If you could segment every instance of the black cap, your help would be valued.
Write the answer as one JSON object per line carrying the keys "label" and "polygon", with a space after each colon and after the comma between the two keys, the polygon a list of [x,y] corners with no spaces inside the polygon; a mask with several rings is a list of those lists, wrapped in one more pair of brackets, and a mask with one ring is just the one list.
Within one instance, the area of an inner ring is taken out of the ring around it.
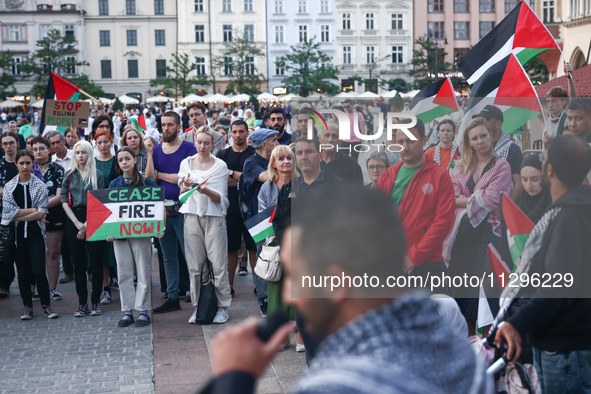
{"label": "black cap", "polygon": [[498,119],[499,120],[504,121],[504,119],[502,111],[497,107],[493,105],[486,105],[481,111],[479,114],[473,116],[472,118],[482,117],[488,120],[492,118]]}

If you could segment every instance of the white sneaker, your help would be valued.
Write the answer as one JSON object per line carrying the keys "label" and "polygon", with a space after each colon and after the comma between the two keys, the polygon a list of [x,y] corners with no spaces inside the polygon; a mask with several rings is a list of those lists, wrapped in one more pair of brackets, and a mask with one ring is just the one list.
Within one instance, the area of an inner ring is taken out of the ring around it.
{"label": "white sneaker", "polygon": [[196,319],[198,311],[198,308],[195,308],[194,311],[188,321],[189,324],[196,324]]}
{"label": "white sneaker", "polygon": [[216,324],[221,324],[225,323],[230,319],[226,310],[222,308],[219,308],[213,320],[213,323]]}
{"label": "white sneaker", "polygon": [[303,344],[296,344],[296,346],[295,351],[298,352],[305,352],[306,348],[305,350],[305,345]]}

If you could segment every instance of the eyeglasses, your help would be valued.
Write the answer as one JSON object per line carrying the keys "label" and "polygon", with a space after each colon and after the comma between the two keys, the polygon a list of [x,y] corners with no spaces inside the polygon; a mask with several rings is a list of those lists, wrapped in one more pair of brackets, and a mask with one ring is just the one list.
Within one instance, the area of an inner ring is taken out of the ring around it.
{"label": "eyeglasses", "polygon": [[369,171],[382,170],[386,168],[386,166],[384,165],[372,165],[368,166],[368,168]]}

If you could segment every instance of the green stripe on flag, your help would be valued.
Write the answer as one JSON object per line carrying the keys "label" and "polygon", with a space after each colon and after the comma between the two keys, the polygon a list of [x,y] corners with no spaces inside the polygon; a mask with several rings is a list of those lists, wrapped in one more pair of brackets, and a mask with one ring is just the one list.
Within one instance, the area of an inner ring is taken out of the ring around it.
{"label": "green stripe on flag", "polygon": [[455,112],[456,110],[443,106],[436,106],[436,107],[432,109],[422,113],[416,115],[417,118],[422,120],[425,123],[429,122],[441,116],[451,113]]}
{"label": "green stripe on flag", "polygon": [[554,48],[525,48],[515,54],[515,56],[519,62],[523,65],[524,65],[534,57],[541,53]]}
{"label": "green stripe on flag", "polygon": [[526,242],[530,234],[529,233],[525,234],[517,234],[512,237],[512,243],[510,240],[510,253],[512,258],[514,262],[518,260],[521,256]]}
{"label": "green stripe on flag", "polygon": [[503,130],[508,134],[511,134],[517,130],[530,120],[540,115],[540,112],[522,108],[516,107],[511,107],[503,112],[504,120],[502,126]]}
{"label": "green stripe on flag", "polygon": [[274,230],[272,226],[272,225],[260,232],[253,236],[253,240],[257,243],[262,241],[266,238],[270,236],[274,235]]}

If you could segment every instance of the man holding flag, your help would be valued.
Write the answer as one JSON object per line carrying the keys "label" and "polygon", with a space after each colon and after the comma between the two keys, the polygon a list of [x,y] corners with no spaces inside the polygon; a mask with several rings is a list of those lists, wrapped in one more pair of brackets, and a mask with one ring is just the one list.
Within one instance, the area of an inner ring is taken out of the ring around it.
{"label": "man holding flag", "polygon": [[521,281],[511,286],[506,286],[501,298],[501,316],[505,314],[515,297],[532,298],[503,324],[499,327],[494,340],[499,346],[503,338],[508,346],[507,358],[512,361],[520,357],[522,337],[527,334],[533,346],[535,366],[543,393],[591,392],[591,383],[588,378],[591,373],[591,302],[587,280],[591,275],[591,246],[587,238],[591,231],[591,186],[580,186],[591,167],[591,149],[585,141],[575,136],[559,136],[549,141],[547,149],[544,154],[543,173],[549,182],[553,203],[533,229],[524,248],[516,273],[519,278],[549,275],[554,281],[550,286],[535,286],[533,280],[528,288]]}

